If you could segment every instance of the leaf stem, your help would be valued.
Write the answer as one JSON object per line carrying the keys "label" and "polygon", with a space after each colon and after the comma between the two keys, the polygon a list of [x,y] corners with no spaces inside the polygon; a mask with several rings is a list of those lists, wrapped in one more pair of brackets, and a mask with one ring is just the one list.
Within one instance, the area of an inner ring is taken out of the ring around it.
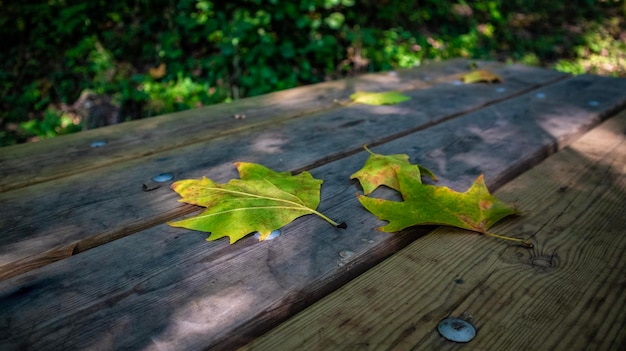
{"label": "leaf stem", "polygon": [[328,222],[335,227],[341,227],[343,223],[338,223],[334,221],[320,212],[316,211],[317,210],[310,209],[310,210],[312,213],[317,215]]}
{"label": "leaf stem", "polygon": [[369,155],[374,155],[376,154],[372,152],[367,146],[367,145],[364,144],[363,146],[365,150],[369,153],[371,154]]}
{"label": "leaf stem", "polygon": [[524,246],[528,248],[533,248],[534,246],[529,240],[504,236],[488,232],[483,232],[482,234],[492,237],[500,239],[512,241],[521,243]]}

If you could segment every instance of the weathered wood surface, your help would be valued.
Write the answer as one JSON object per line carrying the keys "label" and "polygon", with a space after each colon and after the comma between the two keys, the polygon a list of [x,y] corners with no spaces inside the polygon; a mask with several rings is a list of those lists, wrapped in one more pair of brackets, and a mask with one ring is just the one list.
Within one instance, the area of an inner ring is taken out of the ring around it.
{"label": "weathered wood surface", "polygon": [[[244,348],[242,350],[450,350],[462,347],[479,350],[626,350],[626,238],[623,227],[626,220],[626,111],[596,128],[568,147],[506,185],[496,192],[500,198],[518,203],[525,212],[523,216],[494,227],[493,232],[531,239],[535,245],[534,250],[483,238],[458,230],[443,228],[428,234]],[[470,320],[477,328],[477,337],[466,346],[447,341],[437,333],[437,323],[450,316]]]}
{"label": "weathered wood surface", "polygon": [[[367,156],[365,152],[359,152],[315,168],[323,152],[306,145],[319,138],[326,143],[340,143],[343,135],[328,133],[323,137],[289,140],[270,153],[250,142],[230,144],[230,161],[241,159],[252,161],[267,160],[269,166],[280,169],[309,167],[314,176],[323,179],[321,211],[349,224],[348,230],[336,229],[315,217],[305,217],[287,226],[278,239],[259,244],[251,237],[231,246],[225,241],[204,243],[205,234],[181,230],[161,224],[10,279],[0,282],[0,349],[195,349],[204,348],[229,349],[246,342],[362,272],[408,243],[424,230],[417,230],[398,235],[377,232],[372,229],[381,223],[360,207],[353,194],[359,189],[348,181],[349,175],[361,166]],[[520,164],[528,166],[598,121],[608,112],[623,104],[626,99],[622,80],[583,76],[562,81],[535,91],[451,119],[382,144],[374,150],[383,153],[407,153],[436,172],[444,183],[459,189],[466,188],[478,173],[485,172],[490,184],[502,183],[521,171]],[[171,162],[188,177],[205,174],[223,180],[232,176],[234,171],[222,155],[218,164],[202,160],[216,144],[189,146],[161,161],[147,158],[146,165],[133,160],[110,173],[122,173],[128,168],[145,168],[151,176],[162,162]],[[402,106],[373,108],[354,105],[363,133],[374,127],[384,133],[387,120],[374,120],[371,115],[383,111],[386,119]],[[116,216],[123,217],[127,211],[138,211],[135,194],[123,199],[109,205]],[[280,156],[292,149],[303,154],[305,159],[285,166]],[[159,203],[175,201],[163,192],[158,199],[142,203],[150,212],[158,212]],[[364,139],[351,140],[353,149],[377,139],[380,135],[365,134]],[[490,93],[499,86],[472,86]],[[299,125],[289,124],[282,134],[287,136]],[[63,186],[76,186],[82,177],[77,176]],[[91,189],[81,188],[83,198],[89,198]],[[104,182],[100,187],[111,192],[110,183]],[[257,131],[256,140],[264,140],[263,131]],[[117,226],[112,218],[103,228]],[[73,211],[81,211],[81,203],[75,202]],[[303,119],[329,118],[322,114]],[[433,96],[444,97],[443,88]],[[193,155],[187,160],[176,160],[185,155]],[[96,219],[108,222],[106,214]],[[248,159],[244,153],[256,149]],[[492,244],[492,239],[476,237]],[[202,161],[194,166],[193,157]]]}
{"label": "weathered wood surface", "polygon": [[[284,122],[290,127],[281,131],[285,141],[277,144],[252,142],[269,138],[264,129],[238,135],[238,142],[227,143],[227,138],[168,151],[156,157],[126,162],[112,173],[149,174],[134,178],[134,190],[151,175],[164,171],[161,165],[166,162],[176,170],[177,178],[207,175],[222,181],[235,175],[230,160],[259,161],[278,170],[310,168],[313,175],[324,180],[320,210],[336,219],[348,222],[348,230],[335,229],[315,216],[303,217],[284,228],[282,237],[258,244],[250,237],[232,246],[226,240],[204,243],[205,234],[168,227],[156,219],[175,199],[167,189],[132,193],[114,193],[113,185],[124,187],[127,180],[113,177],[87,182],[96,188],[79,187],[82,179],[97,172],[47,183],[58,185],[58,197],[75,196],[59,190],[73,189],[87,199],[96,191],[118,200],[96,207],[100,212],[86,228],[100,222],[105,230],[122,227],[117,220],[125,218],[150,227],[79,254],[0,282],[0,349],[194,349],[203,348],[230,349],[248,341],[354,277],[415,239],[424,230],[414,230],[397,236],[372,230],[381,223],[359,206],[354,194],[359,189],[347,179],[367,158],[366,152],[341,152],[346,145],[356,151],[364,143],[381,144],[373,150],[382,153],[405,153],[434,170],[444,183],[460,190],[467,187],[478,173],[486,172],[489,185],[500,185],[565,144],[626,102],[624,80],[583,76],[561,81],[486,107],[492,97],[477,98],[471,91],[493,94],[499,86],[477,85],[467,89],[450,83],[429,97],[420,99],[422,92],[409,92],[421,104],[380,107],[352,106],[333,118],[320,114],[296,120],[307,122],[328,117],[326,124],[343,116],[351,117],[316,133],[315,125]],[[424,118],[419,112],[403,110],[438,104],[431,99],[455,99],[441,108],[449,109],[441,123],[420,128],[408,135],[379,139],[389,129],[389,116]],[[460,115],[451,114],[455,100],[467,97],[477,111]],[[349,122],[365,135],[342,145],[344,137],[339,126]],[[138,195],[148,194],[144,203],[134,203]],[[326,154],[310,145],[328,145]],[[73,211],[81,211],[83,204],[74,201]],[[78,215],[66,222],[69,226],[81,220]],[[337,151],[342,157],[325,158]],[[513,73],[507,81],[519,82]],[[292,136],[312,135],[304,140]],[[464,89],[452,93],[447,88]],[[525,80],[532,76],[525,70]],[[212,159],[212,152],[222,155]]]}
{"label": "weathered wood surface", "polygon": [[[258,162],[276,169],[297,171],[314,167],[359,151],[363,144],[375,145],[408,133],[425,128],[507,98],[512,98],[533,88],[544,87],[550,91],[563,89],[562,85],[548,85],[565,76],[557,72],[521,66],[492,65],[492,69],[506,80],[504,84],[492,85],[481,84],[472,86],[455,84],[460,68],[456,62],[448,68],[438,66],[438,83],[405,92],[412,100],[393,106],[378,106],[352,105],[267,125],[263,129],[253,128],[233,134],[127,161],[14,190],[0,193],[0,208],[5,216],[0,219],[0,227],[7,228],[0,241],[0,279],[9,277],[181,216],[196,209],[176,202],[177,196],[165,183],[153,191],[144,191],[143,186],[156,187],[149,179],[158,173],[171,172],[178,179],[208,177],[220,181],[236,176],[231,162],[238,160]],[[584,87],[571,87],[590,99],[599,99],[606,94],[601,106],[576,111],[580,119],[572,122],[587,125],[625,101],[625,95],[613,91],[626,88],[622,81],[615,87],[605,86],[606,77],[576,77],[564,86],[582,83]],[[180,140],[179,131],[174,129],[171,139]],[[554,97],[546,100],[559,103],[556,91]],[[518,113],[525,114],[524,106],[517,106]],[[411,84],[403,78],[403,88]],[[161,138],[168,144],[179,143]],[[385,123],[392,118],[394,123]]]}
{"label": "weathered wood surface", "polygon": [[[441,63],[434,63],[423,68],[364,75],[349,79],[322,83],[240,100],[227,104],[221,104],[108,127],[48,140],[44,143],[33,143],[8,147],[0,149],[0,192],[73,175],[80,172],[97,169],[125,161],[139,158],[247,130],[253,129],[322,111],[336,109],[342,106],[334,101],[345,102],[355,90],[367,91],[406,90],[424,89],[443,82],[450,82],[458,78],[459,73],[468,71],[470,60],[458,59]],[[546,81],[529,79],[519,74],[515,79],[531,84],[542,84]],[[90,144],[95,141],[106,141],[106,146],[93,149]],[[564,75],[546,71],[545,79],[553,79]],[[485,63],[485,67],[503,67],[500,63]],[[245,116],[245,119],[233,119],[235,114]],[[516,69],[528,69],[518,65]],[[502,99],[509,94],[501,94]]]}

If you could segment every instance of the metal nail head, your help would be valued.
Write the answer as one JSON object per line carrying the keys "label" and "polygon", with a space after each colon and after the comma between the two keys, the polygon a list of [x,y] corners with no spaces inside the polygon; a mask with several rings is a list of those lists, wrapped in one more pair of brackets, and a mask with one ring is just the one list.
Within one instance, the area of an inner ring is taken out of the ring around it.
{"label": "metal nail head", "polygon": [[163,182],[167,182],[173,179],[174,178],[173,174],[169,173],[161,173],[151,178],[153,181],[161,183]]}
{"label": "metal nail head", "polygon": [[97,141],[93,141],[90,145],[91,148],[97,148],[105,146],[107,143],[106,141],[102,140],[95,140]]}
{"label": "metal nail head", "polygon": [[474,326],[468,322],[464,320],[456,318],[446,318],[440,322],[437,329],[441,336],[448,340],[461,343],[465,343],[471,341],[476,335],[476,330]]}

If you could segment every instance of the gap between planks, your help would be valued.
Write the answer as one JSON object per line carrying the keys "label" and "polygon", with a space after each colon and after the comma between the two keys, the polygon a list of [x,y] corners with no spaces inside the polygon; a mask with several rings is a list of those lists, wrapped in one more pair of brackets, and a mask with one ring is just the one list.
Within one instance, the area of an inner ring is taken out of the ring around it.
{"label": "gap between planks", "polygon": [[586,134],[571,145],[499,189],[495,194],[504,200],[516,201],[525,212],[524,216],[503,221],[492,229],[499,234],[519,236],[533,240],[535,248],[529,249],[455,229],[441,228],[419,239],[370,270],[241,349],[246,350],[304,349],[311,350],[404,350],[455,349],[461,345],[444,340],[436,331],[439,321],[449,316],[467,319],[477,327],[477,337],[465,346],[482,350],[525,350],[529,349],[562,350],[621,350],[626,342],[624,287],[626,283],[626,238],[623,234],[626,203],[626,110]]}

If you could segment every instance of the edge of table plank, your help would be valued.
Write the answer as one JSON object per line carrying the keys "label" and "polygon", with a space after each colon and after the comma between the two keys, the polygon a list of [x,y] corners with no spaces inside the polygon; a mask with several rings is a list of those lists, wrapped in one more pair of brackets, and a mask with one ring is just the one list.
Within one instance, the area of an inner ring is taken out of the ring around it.
{"label": "edge of table plank", "polygon": [[529,249],[471,235],[456,229],[442,228],[426,235],[240,350],[304,349],[319,350],[334,349],[338,350],[447,349],[456,345],[437,334],[437,322],[451,316],[473,321],[479,335],[466,345],[474,349],[618,350],[626,341],[623,316],[626,311],[623,289],[626,279],[626,238],[621,235],[626,201],[626,110],[589,132],[571,145],[495,192],[496,196],[518,203],[525,214],[519,218],[495,226],[492,231],[505,235],[521,236],[533,240],[535,248]]}

